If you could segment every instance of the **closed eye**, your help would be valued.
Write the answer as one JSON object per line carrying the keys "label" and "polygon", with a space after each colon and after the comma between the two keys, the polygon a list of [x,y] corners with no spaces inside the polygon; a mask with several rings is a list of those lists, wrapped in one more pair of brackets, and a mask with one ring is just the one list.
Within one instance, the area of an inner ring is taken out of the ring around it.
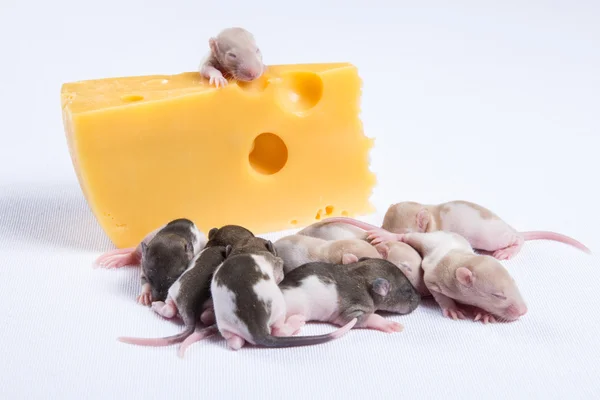
{"label": "closed eye", "polygon": [[505,300],[508,299],[504,296],[500,294],[491,294],[495,297],[499,299]]}
{"label": "closed eye", "polygon": [[228,55],[229,57],[234,59],[237,58],[237,55],[233,53],[228,53]]}

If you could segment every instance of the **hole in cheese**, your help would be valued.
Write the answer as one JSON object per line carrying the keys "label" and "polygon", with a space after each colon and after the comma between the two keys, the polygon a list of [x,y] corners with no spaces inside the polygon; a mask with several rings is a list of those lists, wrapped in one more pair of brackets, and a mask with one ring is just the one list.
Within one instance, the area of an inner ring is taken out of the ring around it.
{"label": "hole in cheese", "polygon": [[345,217],[348,217],[349,215],[349,213],[348,212],[344,210],[344,211],[341,212],[341,215]]}
{"label": "hole in cheese", "polygon": [[301,113],[309,110],[317,105],[322,98],[323,90],[323,83],[320,76],[313,72],[297,72],[286,74],[278,86],[276,91],[279,105],[293,113]]}
{"label": "hole in cheese", "polygon": [[325,211],[326,215],[330,216],[331,215],[332,215],[334,211],[334,207],[331,205],[329,205],[325,207]]}
{"label": "hole in cheese", "polygon": [[249,162],[253,169],[261,174],[270,175],[277,173],[286,165],[288,157],[288,148],[280,137],[272,133],[262,133],[256,137],[252,145],[252,149],[249,155]]}
{"label": "hole in cheese", "polygon": [[262,92],[267,88],[269,84],[269,80],[263,75],[258,79],[249,82],[243,81],[236,81],[237,85],[242,89],[249,92]]}
{"label": "hole in cheese", "polygon": [[133,102],[140,101],[144,99],[144,97],[140,95],[124,95],[126,96],[122,96],[121,99],[126,102]]}
{"label": "hole in cheese", "polygon": [[296,220],[291,220],[290,223],[292,225],[297,225],[298,223],[298,221]]}
{"label": "hole in cheese", "polygon": [[323,210],[319,209],[315,217],[316,220],[320,220],[322,215]]}

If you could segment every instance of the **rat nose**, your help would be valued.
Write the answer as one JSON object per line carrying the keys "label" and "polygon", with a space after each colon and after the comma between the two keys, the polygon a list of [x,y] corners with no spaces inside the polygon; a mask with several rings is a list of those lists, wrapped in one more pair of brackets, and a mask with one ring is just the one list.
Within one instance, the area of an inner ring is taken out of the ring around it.
{"label": "rat nose", "polygon": [[525,315],[528,311],[527,305],[523,304],[520,310],[520,311],[519,315],[521,316]]}

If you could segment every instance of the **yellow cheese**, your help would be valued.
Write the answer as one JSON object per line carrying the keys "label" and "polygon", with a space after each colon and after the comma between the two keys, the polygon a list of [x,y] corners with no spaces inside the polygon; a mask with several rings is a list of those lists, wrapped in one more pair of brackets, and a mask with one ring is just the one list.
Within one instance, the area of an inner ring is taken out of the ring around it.
{"label": "yellow cheese", "polygon": [[117,247],[133,247],[150,231],[170,220],[181,217],[191,218],[203,231],[226,224],[242,225],[258,234],[308,225],[324,217],[344,215],[353,216],[371,213],[373,209],[369,199],[376,180],[369,168],[369,154],[374,141],[364,135],[359,115],[362,82],[354,65],[346,63],[269,66],[263,77],[251,83],[231,82],[223,88],[214,88],[197,73],[100,79],[63,84],[61,93],[64,125],[72,161],[82,190],[91,209],[105,232]]}

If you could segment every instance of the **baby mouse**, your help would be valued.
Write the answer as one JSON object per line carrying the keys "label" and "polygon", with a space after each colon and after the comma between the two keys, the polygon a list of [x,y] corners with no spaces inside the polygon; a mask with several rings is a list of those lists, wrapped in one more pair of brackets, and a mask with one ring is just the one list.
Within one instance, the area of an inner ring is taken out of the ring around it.
{"label": "baby mouse", "polygon": [[309,236],[298,234],[293,235],[289,235],[278,240],[274,244],[278,256],[282,258],[284,262],[284,271],[286,273],[300,266],[309,262],[319,261],[327,263],[340,264],[347,264],[358,261],[361,257],[381,258],[381,255],[377,249],[366,241],[357,239],[326,240]]}
{"label": "baby mouse", "polygon": [[215,325],[204,329],[198,329],[198,321],[204,304],[210,297],[210,284],[214,270],[226,259],[226,247],[214,246],[203,249],[192,261],[189,267],[169,289],[167,298],[165,302],[160,301],[152,303],[152,308],[159,314],[166,318],[173,318],[179,313],[185,325],[184,331],[176,335],[160,338],[143,338],[121,337],[117,339],[125,343],[149,346],[165,346],[182,342],[178,352],[179,356],[183,357],[186,349],[193,343],[218,332]]}
{"label": "baby mouse", "polygon": [[426,233],[417,232],[401,234],[398,239],[417,250],[422,257],[422,266],[425,285],[442,309],[445,317],[465,319],[464,311],[457,306],[456,302],[472,306],[478,309],[474,321],[481,319],[484,323],[493,322],[497,319],[501,321],[514,321],[527,312],[527,307],[514,280],[500,262],[488,255],[477,255],[467,240],[459,234],[441,231]]}
{"label": "baby mouse", "polygon": [[369,232],[373,245],[382,240],[397,240],[398,236],[392,233],[445,231],[457,233],[466,238],[474,249],[491,252],[494,257],[500,260],[508,260],[517,254],[525,241],[534,240],[551,240],[568,244],[585,252],[590,253],[588,248],[574,239],[559,233],[544,231],[519,232],[509,225],[488,209],[474,203],[460,200],[447,202],[437,205],[425,205],[414,202],[403,202],[391,205],[385,215],[382,227],[385,231],[377,230]]}
{"label": "baby mouse", "polygon": [[287,310],[287,319],[295,318],[328,322],[342,326],[357,318],[356,327],[372,329],[389,333],[402,331],[403,325],[384,318],[375,312],[379,310],[403,314],[411,313],[420,303],[420,296],[403,273],[393,264],[387,260],[364,257],[352,264],[343,265],[320,262],[313,262],[305,264],[288,273],[280,284]]}
{"label": "baby mouse", "polygon": [[138,303],[149,305],[154,301],[164,301],[170,286],[175,282],[188,266],[193,257],[203,249],[207,238],[200,232],[192,221],[183,217],[172,221],[147,235],[141,243],[135,248],[121,249],[110,251],[99,257],[96,263],[109,268],[115,268],[127,265],[141,265],[141,280],[142,290],[137,299]]}
{"label": "baby mouse", "polygon": [[305,322],[302,318],[286,319],[286,305],[281,291],[277,285],[283,278],[283,260],[276,256],[273,244],[269,241],[259,238],[250,238],[231,247],[224,263],[217,268],[212,281],[211,288],[217,325],[220,333],[225,338],[230,349],[239,350],[245,342],[266,347],[282,347],[310,345],[328,342],[341,336],[353,327],[357,320],[352,318],[344,327],[329,334],[305,337],[301,336],[293,336]]}
{"label": "baby mouse", "polygon": [[209,84],[214,84],[217,88],[228,84],[227,78],[232,78],[241,81],[252,81],[262,76],[265,69],[262,58],[261,52],[255,41],[254,36],[245,29],[238,27],[224,29],[215,37],[209,38],[210,53],[200,66],[200,74],[207,79],[209,79]]}

